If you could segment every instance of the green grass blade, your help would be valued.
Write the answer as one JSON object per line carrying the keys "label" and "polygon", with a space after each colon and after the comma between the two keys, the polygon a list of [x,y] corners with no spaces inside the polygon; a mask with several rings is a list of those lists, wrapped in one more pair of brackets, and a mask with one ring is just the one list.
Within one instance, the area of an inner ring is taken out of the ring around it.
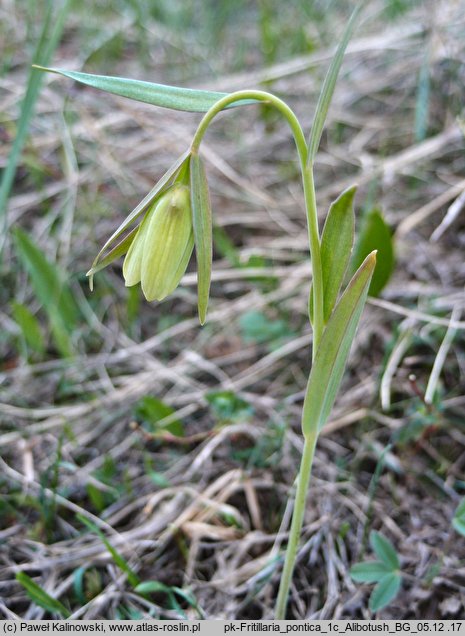
{"label": "green grass blade", "polygon": [[391,542],[379,532],[373,531],[370,534],[370,544],[377,557],[388,567],[392,570],[400,570],[400,565],[399,559],[395,549]]}
{"label": "green grass blade", "polygon": [[26,345],[41,355],[45,352],[45,341],[40,326],[39,322],[36,317],[32,314],[26,306],[20,303],[12,302],[11,309],[13,318],[20,328]]}
{"label": "green grass blade", "polygon": [[127,576],[128,581],[133,588],[135,588],[141,583],[137,575],[131,568],[123,556],[118,553],[98,527],[91,521],[85,517],[78,514],[77,517],[89,530],[98,536],[111,555],[115,563]]}
{"label": "green grass blade", "polygon": [[[98,75],[41,66],[36,66],[40,70],[55,73],[95,88],[123,97],[161,107],[190,112],[206,112],[219,100],[227,95],[227,93],[204,90],[198,90],[154,83],[126,78]],[[228,108],[254,103],[257,100],[243,100],[232,103]]]}
{"label": "green grass blade", "polygon": [[23,587],[28,595],[34,603],[51,613],[59,615],[64,618],[68,618],[71,614],[62,603],[52,597],[37,584],[24,572],[18,572],[16,575],[16,579]]}
{"label": "green grass blade", "polygon": [[[26,92],[21,105],[21,109],[17,129],[16,136],[0,181],[0,217],[5,217],[7,203],[14,179],[19,158],[27,136],[30,121],[34,111],[42,80],[42,76],[36,69],[32,68],[29,74]],[[58,43],[61,36],[70,1],[65,0],[61,5],[55,16],[53,14],[55,3],[47,2],[47,8],[41,33],[33,58],[36,63],[43,64],[48,63]],[[2,227],[6,226],[5,220]]]}
{"label": "green grass blade", "polygon": [[158,581],[149,580],[138,584],[134,589],[135,592],[139,594],[144,595],[155,593],[170,593],[172,588]]}
{"label": "green grass blade", "polygon": [[190,169],[191,203],[197,263],[198,291],[198,310],[200,323],[205,324],[209,297],[212,263],[212,214],[208,186],[203,163],[199,156],[196,154],[191,156]]}
{"label": "green grass blade", "polygon": [[388,605],[397,595],[401,586],[402,578],[399,573],[389,573],[384,576],[375,587],[370,597],[369,604],[369,609],[373,612],[379,611]]}
{"label": "green grass blade", "polygon": [[[357,186],[352,186],[341,194],[331,205],[326,220],[321,239],[321,262],[323,275],[324,303],[324,321],[327,322],[335,306],[349,262],[353,246],[355,219],[353,207],[353,201]],[[313,294],[311,289],[310,296],[310,316],[313,321]]]}
{"label": "green grass blade", "polygon": [[336,306],[323,333],[315,358],[308,381],[304,403],[302,421],[304,437],[320,431],[327,419],[335,400],[336,394],[340,384],[350,349],[365,303],[369,285],[376,262],[376,255],[373,251],[367,258],[350,282]]}
{"label": "green grass blade", "polygon": [[337,79],[343,60],[345,51],[353,33],[357,19],[365,2],[361,2],[354,10],[348,22],[331,63],[324,81],[317,105],[308,144],[308,154],[307,165],[313,164],[319,147],[322,133],[327,115],[334,91]]}
{"label": "green grass blade", "polygon": [[72,355],[72,345],[70,336],[78,318],[77,308],[70,289],[64,280],[62,273],[54,263],[49,262],[41,251],[27,234],[18,228],[13,232],[18,256],[29,275],[34,292],[48,314],[51,330],[57,346],[63,357]]}

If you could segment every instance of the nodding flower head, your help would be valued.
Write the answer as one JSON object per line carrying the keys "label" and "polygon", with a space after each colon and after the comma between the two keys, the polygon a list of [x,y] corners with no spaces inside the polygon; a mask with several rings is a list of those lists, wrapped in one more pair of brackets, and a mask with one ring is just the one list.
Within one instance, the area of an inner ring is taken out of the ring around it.
{"label": "nodding flower head", "polygon": [[[154,187],[112,234],[100,250],[88,272],[90,288],[93,289],[93,276],[124,254],[123,274],[127,287],[140,283],[145,298],[150,301],[163,299],[175,290],[185,272],[195,245],[197,258],[198,308],[200,322],[204,325],[209,297],[212,259],[212,219],[208,188],[204,167],[199,155],[188,151],[177,160]],[[129,229],[137,218],[140,224]]]}
{"label": "nodding flower head", "polygon": [[132,286],[140,283],[145,298],[149,301],[163,299],[175,290],[185,272],[194,247],[194,239],[189,187],[178,183],[173,185],[160,196],[147,211],[137,231],[126,255],[123,266],[123,273],[126,286]]}

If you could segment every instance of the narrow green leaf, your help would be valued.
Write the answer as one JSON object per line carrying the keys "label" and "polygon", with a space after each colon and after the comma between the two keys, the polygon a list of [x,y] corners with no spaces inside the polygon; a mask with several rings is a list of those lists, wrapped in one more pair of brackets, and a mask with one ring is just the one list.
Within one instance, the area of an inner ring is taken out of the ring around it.
{"label": "narrow green leaf", "polygon": [[209,297],[211,277],[212,261],[212,214],[208,186],[203,163],[198,154],[192,154],[190,162],[190,175],[191,203],[197,263],[198,295],[198,311],[200,323],[205,323]]}
{"label": "narrow green leaf", "polygon": [[[192,89],[172,86],[125,78],[97,75],[80,72],[40,66],[34,66],[40,70],[58,74],[95,88],[123,97],[161,107],[190,112],[206,112],[219,100],[225,97],[227,93],[213,91]],[[228,108],[255,103],[257,101],[248,99],[236,102],[227,107]]]}
{"label": "narrow green leaf", "polygon": [[84,576],[86,572],[86,566],[82,566],[73,571],[73,590],[76,597],[79,603],[83,606],[87,603],[84,590]]}
{"label": "narrow green leaf", "polygon": [[140,581],[136,573],[131,568],[122,555],[115,549],[97,526],[87,518],[79,514],[76,516],[90,531],[97,535],[105,546],[112,557],[114,562],[127,576],[128,581],[133,588],[135,588],[139,585]]}
{"label": "narrow green leaf", "polygon": [[[352,186],[346,190],[331,204],[324,227],[321,240],[321,260],[323,276],[324,304],[324,320],[327,322],[335,306],[350,259],[354,238],[355,217],[353,207],[353,202],[356,191],[356,186]],[[311,288],[310,295],[310,316],[313,321],[313,294]]]}
{"label": "narrow green leaf", "polygon": [[92,505],[96,511],[100,514],[105,508],[107,504],[106,500],[105,493],[100,490],[95,484],[91,483],[86,483],[86,491]]}
{"label": "narrow green leaf", "polygon": [[400,570],[400,562],[396,551],[393,545],[385,536],[380,533],[375,531],[371,531],[370,536],[370,544],[377,557],[392,570]]}
{"label": "narrow green leaf", "polygon": [[[6,214],[6,207],[10,191],[15,177],[16,169],[27,135],[30,121],[33,115],[42,80],[41,74],[31,68],[28,79],[26,92],[21,105],[21,109],[15,139],[0,181],[0,217]],[[60,39],[71,0],[66,0],[59,5],[54,15],[57,4],[53,2],[48,2],[47,7],[39,40],[35,49],[33,59],[41,64],[47,64]],[[6,225],[5,221],[2,227]]]}
{"label": "narrow green leaf", "polygon": [[393,238],[390,229],[384,220],[382,213],[378,209],[373,209],[363,218],[362,225],[355,247],[351,267],[352,272],[356,270],[367,254],[376,249],[378,251],[377,258],[377,263],[369,290],[369,296],[378,296],[387,283],[393,272],[395,263]]}
{"label": "narrow green leaf", "polygon": [[455,530],[459,533],[465,536],[465,499],[464,497],[455,512],[452,520],[452,524]]}
{"label": "narrow green leaf", "polygon": [[12,306],[12,314],[14,319],[21,329],[25,342],[30,348],[39,353],[43,353],[45,350],[45,343],[41,328],[38,320],[29,310],[25,305],[13,301]]}
{"label": "narrow green leaf", "polygon": [[329,68],[323,84],[317,105],[312,127],[308,143],[308,165],[313,164],[318,150],[325,122],[334,91],[338,75],[344,58],[344,54],[353,32],[360,12],[365,2],[360,2],[354,10],[347,24]]}
{"label": "narrow green leaf", "polygon": [[127,252],[138,229],[138,225],[129,232],[127,236],[123,239],[113,248],[110,251],[97,265],[92,267],[86,274],[90,279],[90,283],[91,291],[93,288],[93,275],[105,268],[118,258]]}
{"label": "narrow green leaf", "polygon": [[368,561],[354,564],[350,570],[350,575],[353,580],[359,583],[373,583],[377,582],[387,574],[392,572],[391,568],[389,568],[383,563],[379,561]]}
{"label": "narrow green leaf", "polygon": [[320,431],[327,419],[335,400],[336,394],[340,384],[352,342],[365,304],[368,288],[376,262],[376,252],[369,255],[351,280],[336,306],[323,333],[315,358],[308,381],[304,403],[302,420],[303,426],[303,432],[304,436]]}
{"label": "narrow green leaf", "polygon": [[173,586],[172,589],[174,593],[188,603],[192,607],[200,611],[196,598],[191,590],[185,590],[176,586]]}
{"label": "narrow green leaf", "polygon": [[401,586],[402,578],[399,573],[389,573],[384,576],[375,587],[370,597],[369,604],[369,609],[373,612],[379,611],[388,605],[397,595]]}
{"label": "narrow green leaf", "polygon": [[[93,274],[100,270],[99,264],[101,257],[114,241],[122,235],[137,218],[141,216],[157,197],[169,187],[184,167],[190,155],[186,150],[161,178],[152,189],[120,225],[113,233],[105,243],[94,260],[91,268],[87,274],[90,278],[89,283],[92,291],[93,286]],[[116,246],[115,250],[122,249],[124,241]],[[122,254],[122,253],[115,257],[116,258]],[[114,259],[111,259],[107,264]]]}
{"label": "narrow green leaf", "polygon": [[36,294],[41,303],[47,306],[48,304],[56,306],[64,323],[71,329],[75,326],[77,319],[76,308],[71,291],[64,280],[64,275],[55,263],[48,261],[41,250],[25,232],[18,228],[14,231],[18,255],[29,274]]}
{"label": "narrow green leaf", "polygon": [[172,591],[170,587],[160,582],[156,581],[144,581],[146,582],[139,583],[134,589],[135,592],[139,594],[144,595],[152,593],[171,593]]}
{"label": "narrow green leaf", "polygon": [[56,344],[62,355],[67,356],[72,355],[72,346],[70,336],[77,321],[77,309],[71,291],[64,280],[64,276],[55,264],[48,261],[42,252],[27,234],[18,228],[13,231],[18,255],[31,280],[32,286],[37,297],[44,307],[48,315],[53,336]]}
{"label": "narrow green leaf", "polygon": [[52,597],[37,584],[24,572],[18,572],[16,575],[16,579],[23,587],[28,595],[34,603],[51,613],[58,614],[64,618],[68,618],[71,614],[62,603],[56,599]]}

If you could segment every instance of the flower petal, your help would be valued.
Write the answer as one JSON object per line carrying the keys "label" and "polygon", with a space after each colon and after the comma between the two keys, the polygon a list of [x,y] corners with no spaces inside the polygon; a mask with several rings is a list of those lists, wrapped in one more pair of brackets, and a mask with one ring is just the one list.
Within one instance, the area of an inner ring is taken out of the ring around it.
{"label": "flower petal", "polygon": [[171,293],[177,286],[187,266],[192,250],[192,218],[190,205],[189,190],[186,186],[177,185],[165,194],[160,200],[151,216],[145,238],[141,266],[141,281],[143,293],[148,301],[161,300]]}
{"label": "flower petal", "polygon": [[126,255],[123,265],[123,274],[125,281],[125,285],[128,287],[135,285],[141,281],[141,267],[143,251],[146,236],[149,225],[149,221],[156,207],[155,205],[146,215],[140,225]]}

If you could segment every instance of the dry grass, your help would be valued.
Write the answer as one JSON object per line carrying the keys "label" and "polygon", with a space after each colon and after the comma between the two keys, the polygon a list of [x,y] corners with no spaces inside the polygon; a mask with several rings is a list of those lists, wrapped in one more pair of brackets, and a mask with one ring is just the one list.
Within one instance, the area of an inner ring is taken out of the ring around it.
{"label": "dry grass", "polygon": [[[30,601],[14,576],[21,569],[70,609],[72,618],[90,619],[157,615],[181,617],[162,593],[145,598],[135,593],[98,536],[75,517],[79,513],[97,524],[142,580],[154,580],[191,590],[205,618],[271,618],[279,578],[280,550],[285,541],[291,511],[287,503],[302,446],[298,421],[308,372],[310,335],[305,318],[309,284],[303,204],[293,148],[286,128],[254,108],[219,117],[204,146],[216,222],[234,245],[233,257],[217,243],[210,312],[206,328],[197,327],[194,268],[172,298],[159,305],[142,302],[133,318],[118,266],[98,277],[92,297],[83,276],[99,245],[187,145],[199,117],[159,110],[77,87],[47,76],[9,205],[8,223],[26,228],[50,259],[68,271],[80,318],[73,339],[76,355],[61,358],[50,340],[45,354],[23,356],[10,303],[14,299],[27,305],[47,331],[47,320],[10,241],[5,248],[2,292],[0,479],[0,615],[38,619],[48,614]],[[369,554],[368,530],[379,529],[396,545],[406,575],[401,596],[379,615],[384,618],[457,618],[465,611],[465,547],[450,521],[464,491],[465,438],[463,201],[465,159],[459,114],[464,102],[463,17],[460,5],[452,0],[412,9],[399,20],[385,23],[375,2],[347,54],[317,168],[320,210],[349,183],[359,183],[358,206],[380,205],[396,236],[396,272],[381,298],[369,301],[338,402],[319,444],[289,611],[289,618],[368,618],[369,587],[353,583],[348,568]],[[265,80],[292,105],[308,126],[329,55],[325,48],[261,71],[255,59],[251,70],[196,82],[210,88],[254,87]],[[187,44],[154,21],[147,30],[157,43],[144,71],[137,62],[137,28],[123,14],[107,23],[106,35],[123,32],[127,49],[110,72],[160,80],[182,73],[169,65],[171,47],[176,45],[187,60]],[[28,61],[20,48],[26,36],[18,13],[3,11],[11,27],[5,47],[18,49],[14,66],[1,80],[1,165],[5,165]],[[186,428],[184,438],[156,432],[136,419],[135,404],[149,394],[173,407]],[[416,142],[413,134],[419,71],[428,48],[431,86],[427,138]],[[72,14],[64,43],[56,55],[55,65],[81,69],[80,15]],[[240,316],[260,311],[272,326],[281,320],[282,329],[272,340],[248,339]],[[232,391],[249,405],[237,417],[221,418],[206,399],[211,391]],[[423,403],[433,366],[437,379],[432,404]],[[180,601],[188,618],[198,611]]]}

